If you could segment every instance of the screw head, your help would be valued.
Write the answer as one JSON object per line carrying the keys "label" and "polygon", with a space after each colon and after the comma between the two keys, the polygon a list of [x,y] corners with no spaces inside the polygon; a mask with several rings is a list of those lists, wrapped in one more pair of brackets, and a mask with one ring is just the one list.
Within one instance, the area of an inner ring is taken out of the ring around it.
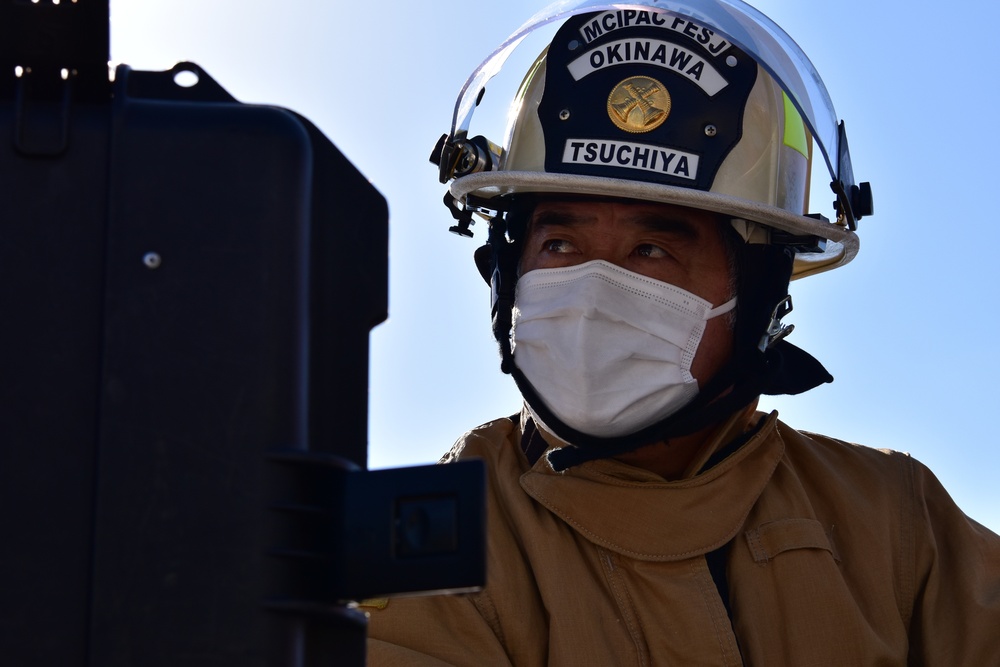
{"label": "screw head", "polygon": [[143,262],[146,267],[152,270],[159,268],[162,263],[162,258],[157,252],[148,252],[143,257]]}
{"label": "screw head", "polygon": [[717,127],[711,124],[707,124],[704,130],[706,136],[713,137],[717,135],[718,131]]}

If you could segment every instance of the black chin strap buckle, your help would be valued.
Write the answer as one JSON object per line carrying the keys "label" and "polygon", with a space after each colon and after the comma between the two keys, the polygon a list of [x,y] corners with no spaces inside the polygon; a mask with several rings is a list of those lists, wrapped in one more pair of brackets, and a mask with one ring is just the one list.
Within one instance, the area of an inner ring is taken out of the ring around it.
{"label": "black chin strap buckle", "polygon": [[788,336],[794,329],[794,325],[789,324],[787,325],[782,324],[781,319],[793,310],[792,300],[790,295],[786,295],[776,306],[772,313],[770,321],[767,330],[761,339],[758,347],[761,352],[765,351],[777,342]]}
{"label": "black chin strap buckle", "polygon": [[493,333],[500,346],[501,354],[501,371],[506,374],[510,374],[513,363],[511,339],[512,321],[516,279],[516,265],[511,264],[516,260],[510,247],[505,246],[495,249],[495,266],[491,277],[493,324]]}
{"label": "black chin strap buckle", "polygon": [[453,196],[450,192],[446,192],[443,201],[458,224],[450,227],[449,231],[458,235],[469,238],[473,237],[473,233],[469,227],[474,224],[473,217],[474,211],[466,207]]}

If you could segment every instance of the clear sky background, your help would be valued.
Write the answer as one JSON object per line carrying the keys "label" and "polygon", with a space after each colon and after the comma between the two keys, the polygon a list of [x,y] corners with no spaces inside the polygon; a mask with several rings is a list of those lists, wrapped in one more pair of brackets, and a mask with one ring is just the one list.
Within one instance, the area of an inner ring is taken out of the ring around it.
{"label": "clear sky background", "polygon": [[[785,320],[797,326],[789,340],[821,359],[837,380],[800,396],[762,399],[762,408],[777,409],[789,425],[859,443],[909,452],[932,468],[968,515],[1000,532],[1000,451],[995,423],[1000,408],[997,297],[1000,280],[996,204],[1000,134],[995,24],[1000,23],[1000,5],[992,0],[957,0],[943,5],[922,0],[759,0],[754,4],[795,38],[820,72],[848,129],[856,176],[873,184],[877,215],[860,222],[861,252],[851,265],[792,284],[795,311]],[[427,158],[437,138],[449,129],[454,102],[462,83],[483,58],[546,2],[521,0],[462,0],[355,2],[337,0],[112,0],[112,59],[137,69],[160,70],[184,59],[196,62],[242,102],[285,106],[310,118],[387,198],[390,209],[390,318],[372,333],[369,467],[392,467],[434,462],[465,429],[518,410],[521,402],[510,378],[501,374],[489,326],[489,291],[473,266],[472,251],[486,236],[480,223],[475,241],[448,234],[451,219],[441,203],[444,190]],[[472,127],[499,141],[505,103],[503,86],[490,86]],[[505,68],[513,87],[538,49],[527,43]],[[818,182],[812,208],[828,214],[832,195]]]}

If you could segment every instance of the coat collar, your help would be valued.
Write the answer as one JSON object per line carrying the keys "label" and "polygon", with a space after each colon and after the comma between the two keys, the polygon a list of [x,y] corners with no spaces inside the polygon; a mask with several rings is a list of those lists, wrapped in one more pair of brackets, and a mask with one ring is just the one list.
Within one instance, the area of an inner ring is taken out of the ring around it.
{"label": "coat collar", "polygon": [[[543,455],[521,478],[521,486],[528,494],[563,520],[589,541],[630,558],[652,561],[682,560],[717,549],[732,539],[743,525],[747,515],[768,482],[784,451],[784,444],[776,432],[777,413],[766,416],[753,436],[741,447],[716,465],[688,479],[669,482],[651,472],[609,459],[592,461],[559,473],[552,471]],[[732,423],[719,431],[708,446],[713,451],[738,435]]]}

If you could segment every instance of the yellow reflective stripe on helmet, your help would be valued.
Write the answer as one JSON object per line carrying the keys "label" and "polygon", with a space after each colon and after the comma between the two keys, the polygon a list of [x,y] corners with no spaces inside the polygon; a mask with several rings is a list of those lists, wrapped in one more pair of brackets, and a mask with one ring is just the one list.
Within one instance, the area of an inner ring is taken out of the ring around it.
{"label": "yellow reflective stripe on helmet", "polygon": [[809,145],[804,123],[799,113],[790,99],[783,91],[782,96],[784,104],[784,144],[789,147],[801,153],[804,157],[809,158]]}

